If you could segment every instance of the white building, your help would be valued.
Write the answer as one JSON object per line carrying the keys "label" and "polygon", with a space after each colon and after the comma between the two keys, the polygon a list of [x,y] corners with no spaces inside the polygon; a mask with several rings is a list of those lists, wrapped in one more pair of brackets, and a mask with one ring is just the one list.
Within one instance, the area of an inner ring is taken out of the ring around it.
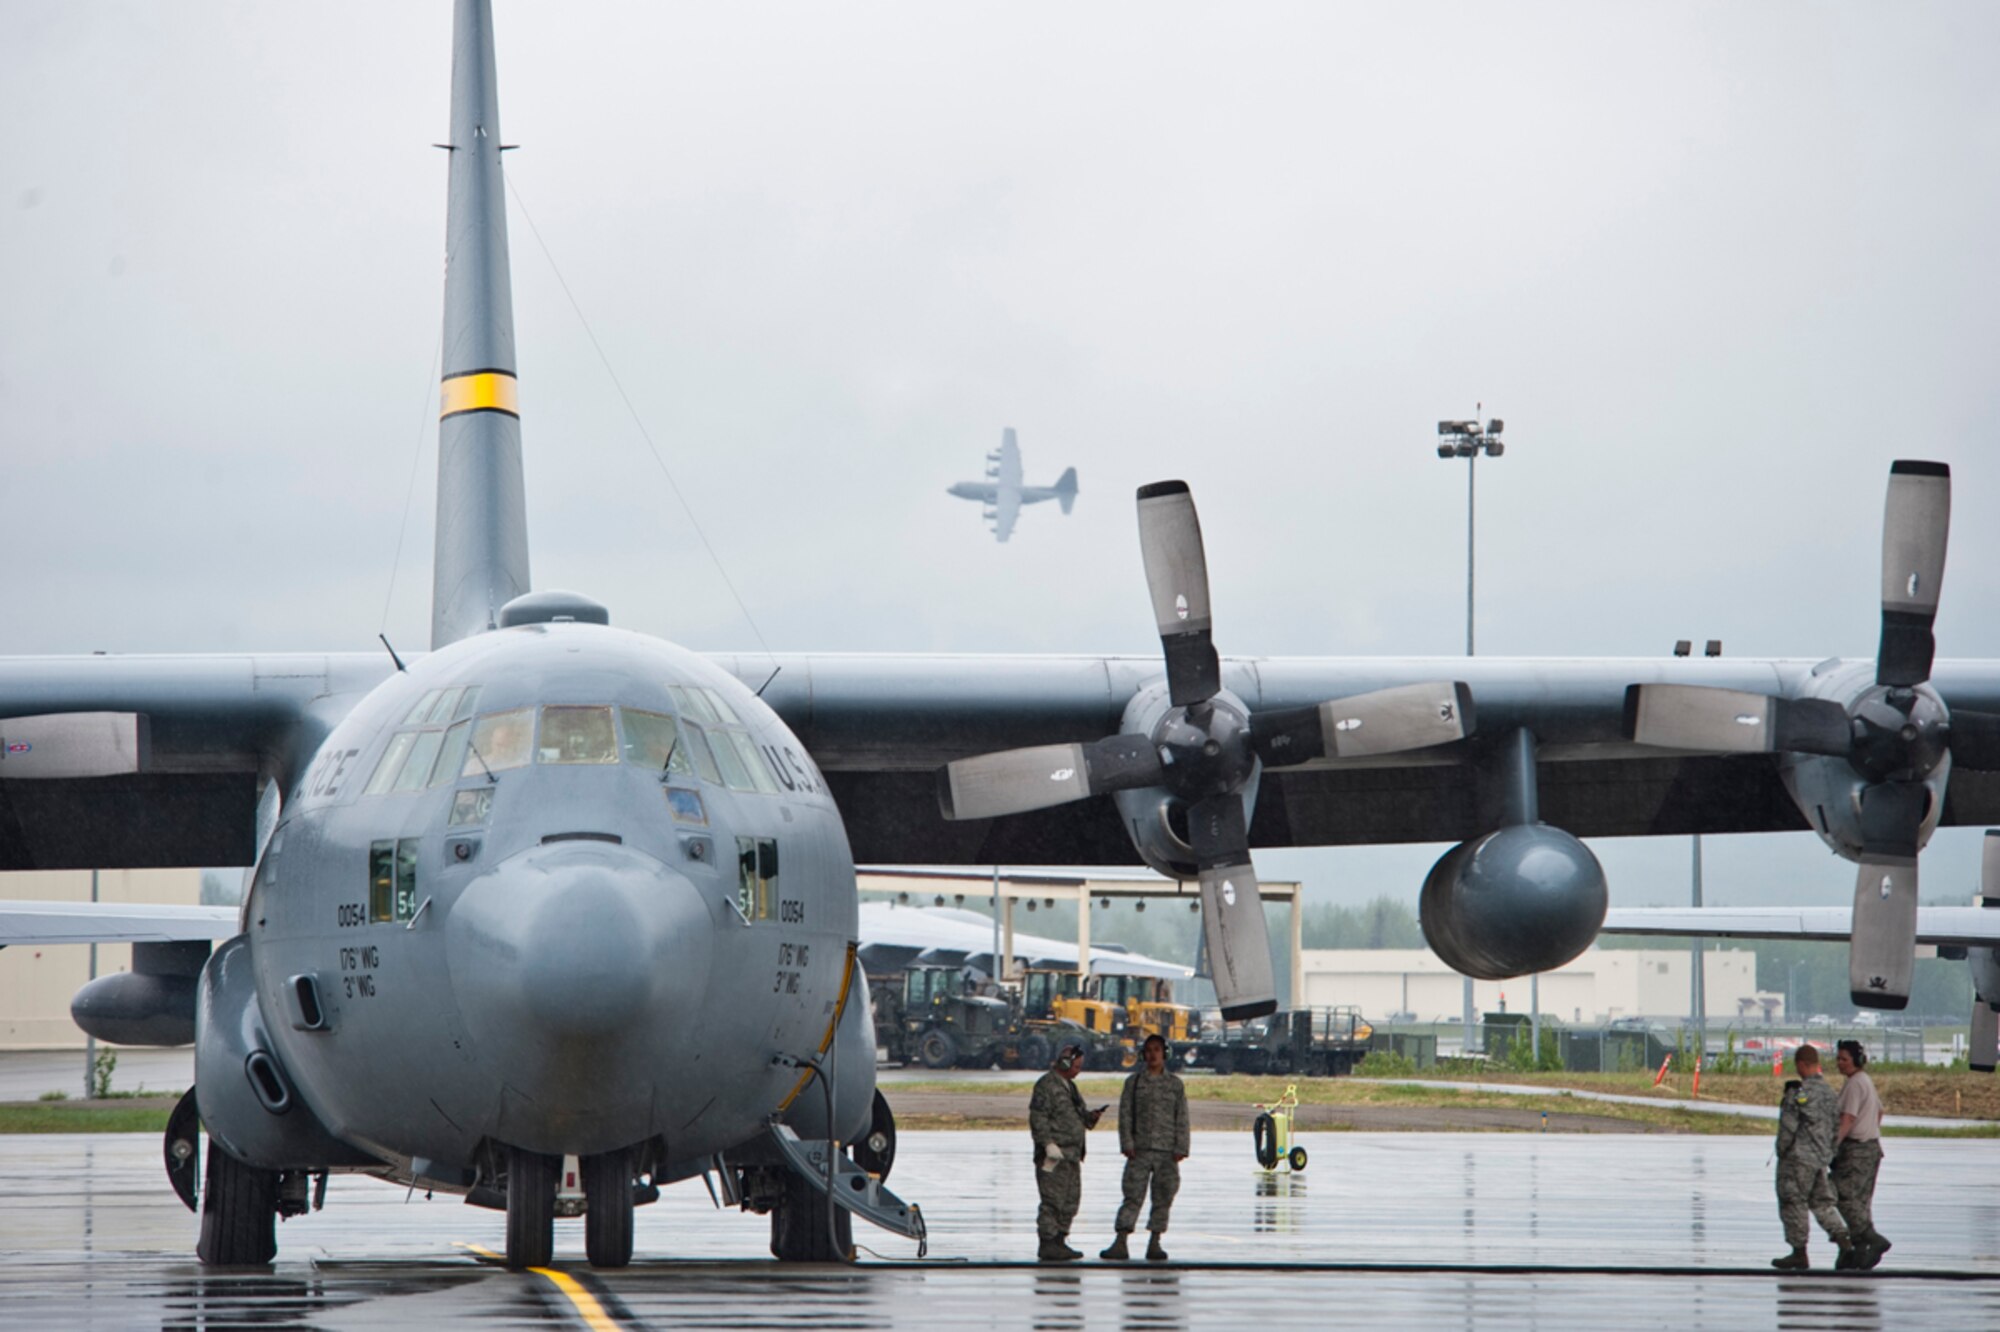
{"label": "white building", "polygon": [[[1457,1021],[1463,1012],[1463,978],[1427,949],[1306,950],[1302,953],[1304,1001],[1309,1007],[1354,1005],[1370,1018],[1384,1019],[1393,1014],[1412,1014],[1417,1021]],[[1624,1017],[1669,1017],[1690,1015],[1690,954],[1688,950],[1606,950],[1593,947],[1571,962],[1540,977],[1541,1013],[1572,1025],[1600,1025]],[[1782,996],[1755,990],[1756,954],[1748,949],[1709,950],[1703,962],[1707,1018],[1719,1022],[1781,1016]],[[1474,982],[1475,1002],[1479,1011],[1529,1012],[1531,980],[1523,977],[1502,982]]]}

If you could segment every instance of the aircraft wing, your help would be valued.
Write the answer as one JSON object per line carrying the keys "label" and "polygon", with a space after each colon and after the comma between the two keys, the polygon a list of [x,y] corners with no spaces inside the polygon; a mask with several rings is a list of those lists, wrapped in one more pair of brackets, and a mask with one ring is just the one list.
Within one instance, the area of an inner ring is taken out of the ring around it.
{"label": "aircraft wing", "polygon": [[[1844,907],[1785,908],[1688,908],[1615,908],[1608,912],[1600,933],[1641,936],[1746,939],[1794,939],[1847,942],[1851,934],[1851,909]],[[2000,946],[2000,911],[1968,905],[1964,907],[1919,907],[1915,942],[1926,945],[1963,946]]]}
{"label": "aircraft wing", "polygon": [[[884,902],[865,902],[860,907],[860,945],[865,957],[899,956],[901,965],[917,957],[949,964],[961,963],[972,957],[990,957],[994,952],[992,918],[953,908],[911,908]],[[1192,968],[1124,950],[1096,945],[1091,948],[1092,971],[1186,980],[1194,974]],[[1076,943],[1016,932],[1013,938],[1013,954],[1032,966],[1075,967],[1079,953]]]}
{"label": "aircraft wing", "polygon": [[[1635,683],[1701,684],[1774,695],[1798,696],[1817,666],[1805,660],[1705,659],[1225,658],[1222,682],[1255,711],[1297,708],[1418,681],[1466,681],[1476,709],[1477,733],[1468,741],[1391,755],[1328,760],[1264,773],[1249,834],[1252,847],[1461,841],[1496,826],[1480,805],[1475,778],[1481,741],[1525,727],[1537,737],[1540,819],[1583,837],[1804,830],[1808,825],[1782,783],[1780,755],[1684,753],[1640,746],[1625,738],[1625,689]],[[1158,656],[718,656],[714,658],[755,689],[777,670],[763,694],[807,746],[839,803],[858,861],[879,863],[1124,865],[1138,862],[1111,800],[1093,798],[1030,813],[958,822],[943,820],[936,796],[937,770],[951,760],[1026,746],[1092,741],[1118,733],[1126,702],[1163,673]],[[1932,681],[1952,710],[2000,711],[2000,661],[1938,661]],[[1953,773],[1942,817],[1947,825],[2000,824],[2000,775],[1968,770]]]}
{"label": "aircraft wing", "polygon": [[238,907],[127,903],[97,903],[66,901],[0,901],[0,948],[27,944],[150,943],[228,939],[239,932],[240,913]]}
{"label": "aircraft wing", "polygon": [[0,870],[249,865],[254,855],[256,814],[263,777],[294,780],[327,731],[373,686],[395,669],[385,652],[364,654],[104,655],[0,658]]}
{"label": "aircraft wing", "polygon": [[1019,485],[1003,483],[997,484],[992,514],[993,528],[997,542],[1007,541],[1016,523],[1021,505],[1021,491]]}

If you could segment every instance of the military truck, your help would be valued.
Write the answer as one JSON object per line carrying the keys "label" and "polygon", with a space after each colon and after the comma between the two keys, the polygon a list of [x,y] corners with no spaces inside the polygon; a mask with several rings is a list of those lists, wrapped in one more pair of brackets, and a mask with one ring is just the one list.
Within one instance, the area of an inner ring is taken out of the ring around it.
{"label": "military truck", "polygon": [[919,1063],[931,1069],[970,1067],[1047,1068],[1055,1050],[1046,1035],[1023,1022],[1018,1004],[1008,993],[977,993],[962,966],[913,965],[901,973],[870,980],[877,1044],[891,1063]]}
{"label": "military truck", "polygon": [[1219,1074],[1298,1074],[1310,1076],[1335,1076],[1348,1073],[1367,1053],[1373,1029],[1352,1006],[1282,1011],[1208,1033],[1184,1051],[1183,1060],[1189,1067],[1207,1067]]}

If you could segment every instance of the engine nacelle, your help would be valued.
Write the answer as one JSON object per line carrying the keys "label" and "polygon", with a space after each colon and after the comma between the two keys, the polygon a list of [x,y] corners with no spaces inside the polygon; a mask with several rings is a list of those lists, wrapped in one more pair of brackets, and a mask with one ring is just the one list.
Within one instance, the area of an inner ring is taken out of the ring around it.
{"label": "engine nacelle", "polygon": [[[1160,786],[1113,792],[1113,797],[1126,833],[1143,862],[1163,876],[1185,881],[1199,877],[1195,856],[1186,838],[1184,810],[1177,798]],[[1157,742],[1173,708],[1164,682],[1139,691],[1124,709],[1120,734],[1152,736]],[[1213,698],[1214,707],[1229,718],[1223,725],[1248,726],[1249,708],[1234,694],[1224,689]],[[1262,765],[1254,767],[1242,787],[1246,824],[1254,811]]]}
{"label": "engine nacelle", "polygon": [[1582,842],[1561,828],[1535,823],[1507,826],[1452,848],[1430,870],[1420,896],[1421,927],[1429,945],[1451,968],[1480,980],[1502,980],[1553,969],[1579,956],[1596,937],[1609,904],[1605,876],[1597,858]]}
{"label": "engine nacelle", "polygon": [[[1833,852],[1849,861],[1858,859],[1863,843],[1860,822],[1861,801],[1872,780],[1846,758],[1786,754],[1780,770],[1783,783],[1808,824]],[[1875,687],[1873,663],[1865,661],[1823,663],[1807,681],[1801,696],[1832,701],[1853,712]],[[1951,766],[1950,751],[1940,748],[1924,781],[1930,797],[1917,839],[1919,846],[1926,846],[1940,819]],[[1914,711],[1917,717],[1940,723],[1947,715],[1943,702],[1931,685],[1915,686],[1919,701]]]}

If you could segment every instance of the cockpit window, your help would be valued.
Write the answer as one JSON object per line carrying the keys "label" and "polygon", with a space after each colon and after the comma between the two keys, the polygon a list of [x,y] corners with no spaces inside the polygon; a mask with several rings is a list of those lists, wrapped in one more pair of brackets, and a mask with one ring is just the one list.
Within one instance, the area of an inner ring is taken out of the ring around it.
{"label": "cockpit window", "polygon": [[391,794],[422,790],[428,783],[432,769],[445,734],[438,730],[425,730],[414,733],[400,772],[389,788]]}
{"label": "cockpit window", "polygon": [[725,731],[717,731],[712,738],[711,745],[715,761],[720,770],[723,784],[733,790],[750,791],[755,789],[754,782],[739,752],[731,742],[731,734]]}
{"label": "cockpit window", "polygon": [[680,742],[678,726],[675,717],[653,712],[625,708],[620,710],[623,727],[623,754],[626,762],[659,773],[669,773],[692,776],[695,769],[688,747]]}
{"label": "cockpit window", "polygon": [[682,715],[699,722],[714,724],[721,720],[711,705],[705,692],[695,686],[669,686],[669,691]]}
{"label": "cockpit window", "polygon": [[433,787],[446,784],[456,779],[462,770],[467,758],[466,749],[472,726],[470,719],[456,721],[443,734],[443,743],[429,777],[428,785]]}
{"label": "cockpit window", "polygon": [[619,755],[613,727],[612,710],[609,706],[551,706],[542,708],[541,732],[537,748],[537,761],[541,763],[574,764],[608,764],[617,762]]}
{"label": "cockpit window", "polygon": [[734,749],[740,762],[749,775],[752,789],[765,794],[777,794],[779,789],[754,741],[747,732],[731,729],[718,732],[714,738],[718,746],[725,744]]}
{"label": "cockpit window", "polygon": [[473,727],[469,748],[459,774],[462,779],[526,765],[530,761],[533,733],[533,710],[527,707],[479,717]]}
{"label": "cockpit window", "polygon": [[684,744],[690,749],[697,770],[704,779],[715,785],[724,785],[723,777],[702,728],[684,718],[681,729]]}
{"label": "cockpit window", "polygon": [[417,734],[413,732],[402,732],[393,736],[363,792],[364,795],[377,795],[388,791],[400,773]]}

